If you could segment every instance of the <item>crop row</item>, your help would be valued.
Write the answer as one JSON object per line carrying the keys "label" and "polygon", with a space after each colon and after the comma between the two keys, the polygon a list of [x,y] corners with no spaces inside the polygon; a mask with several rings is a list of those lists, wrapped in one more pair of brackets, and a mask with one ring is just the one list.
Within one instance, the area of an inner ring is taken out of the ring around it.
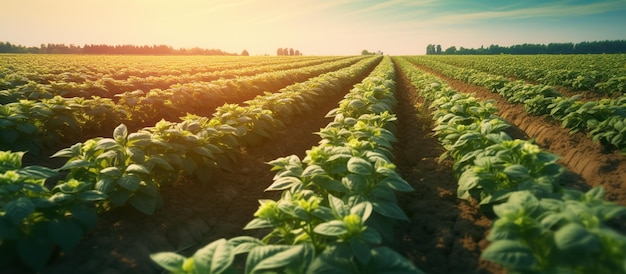
{"label": "crop row", "polygon": [[262,239],[246,236],[216,240],[198,250],[189,258],[170,252],[152,254],[151,258],[172,273],[236,273],[233,263],[236,254],[247,254],[244,273],[420,273],[410,262],[381,243],[392,236],[392,224],[397,220],[408,220],[397,204],[394,191],[412,191],[411,187],[395,172],[395,166],[390,162],[392,143],[396,140],[392,132],[395,116],[390,113],[395,103],[394,92],[394,68],[389,57],[385,57],[379,66],[365,79],[354,87],[328,116],[334,117],[334,121],[318,133],[322,138],[319,145],[306,152],[307,156],[302,159],[294,155],[277,159],[269,163],[277,173],[267,191],[282,191],[281,199],[277,200],[260,200],[260,207],[254,214],[255,218],[243,229],[266,229],[271,231]]}
{"label": "crop row", "polygon": [[600,142],[605,146],[620,150],[622,153],[626,153],[626,94],[612,99],[607,98],[594,101],[583,101],[579,95],[568,97],[562,95],[549,86],[528,84],[523,81],[511,81],[501,76],[496,76],[473,69],[462,68],[418,58],[411,58],[412,61],[431,67],[450,77],[469,83],[488,88],[493,92],[501,95],[511,103],[523,104],[526,112],[532,115],[548,115],[558,121],[562,122],[563,127],[569,128],[571,133],[586,131],[596,141]]}
{"label": "crop row", "polygon": [[79,97],[71,98],[63,98],[59,96],[39,101],[24,100],[0,106],[0,149],[26,151],[37,154],[48,145],[113,128],[121,123],[127,124],[132,128],[147,124],[153,124],[160,119],[174,120],[188,113],[196,113],[207,115],[218,106],[227,102],[242,102],[266,91],[273,91],[294,83],[300,82],[323,73],[339,69],[353,64],[362,58],[358,57],[339,60],[304,68],[264,73],[252,76],[226,80],[219,80],[207,84],[195,83],[174,86],[168,90],[153,89],[146,94],[142,90],[121,94],[120,99],[116,104],[109,98],[93,97],[89,99]]}
{"label": "crop row", "polygon": [[[33,100],[50,99],[57,95],[68,98],[75,97],[91,98],[93,96],[116,99],[115,95],[141,90],[145,93],[154,89],[168,89],[179,83],[196,83],[201,84],[218,80],[224,80],[247,76],[252,76],[262,73],[302,68],[335,61],[346,58],[319,58],[317,59],[295,60],[296,62],[271,63],[267,65],[251,63],[248,61],[248,66],[240,67],[245,62],[239,62],[239,67],[228,69],[228,67],[217,70],[192,74],[168,74],[180,70],[175,67],[161,69],[160,75],[152,75],[144,77],[131,76],[125,79],[115,79],[107,75],[90,75],[73,71],[67,71],[58,74],[61,79],[55,80],[49,80],[45,83],[40,83],[21,76],[22,81],[29,81],[12,88],[0,89],[0,104],[4,104],[24,100]],[[30,71],[38,76],[30,77],[43,77],[35,71]],[[8,77],[17,77],[12,74]]]}
{"label": "crop row", "polygon": [[507,55],[485,56],[440,56],[428,57],[438,61],[466,68],[472,68],[499,75],[538,82],[545,85],[562,86],[574,90],[590,91],[606,95],[615,94],[623,94],[626,90],[626,71],[623,65],[626,61],[626,55],[622,54],[618,55],[546,55],[524,56]]}
{"label": "crop row", "polygon": [[503,130],[510,125],[495,115],[497,110],[491,101],[481,102],[471,95],[453,90],[436,77],[419,70],[406,60],[399,60],[400,65],[420,94],[430,102],[436,126],[434,132],[447,151],[445,155],[455,160],[453,168],[459,184],[457,196],[462,199],[476,199],[487,216],[496,217],[487,239],[492,242],[482,254],[482,258],[498,263],[514,273],[626,273],[626,236],[621,234],[612,226],[613,222],[626,215],[626,208],[604,200],[605,193],[602,187],[597,187],[585,192],[559,185],[558,179],[565,169],[556,163],[557,156],[543,151],[531,141],[512,139]]}
{"label": "crop row", "polygon": [[[212,118],[189,115],[178,123],[162,121],[151,127],[132,133],[122,124],[115,129],[112,138],[93,138],[59,151],[52,157],[64,157],[69,158],[61,168],[55,170],[37,166],[21,167],[21,153],[3,152],[0,186],[0,235],[2,239],[0,246],[6,260],[20,260],[31,268],[40,269],[44,266],[57,246],[66,251],[73,249],[82,237],[97,221],[97,211],[127,204],[144,213],[151,214],[162,202],[159,186],[172,182],[180,176],[186,176],[208,184],[212,173],[217,168],[228,169],[236,159],[236,152],[241,147],[268,137],[284,124],[280,117],[311,108],[360,80],[380,61],[380,56],[364,59],[349,67],[322,75],[283,89],[277,93],[260,96],[248,102],[246,106],[228,105],[218,108]],[[59,180],[51,190],[44,184],[54,176],[58,176],[63,171],[65,179]]]}
{"label": "crop row", "polygon": [[287,58],[279,57],[234,57],[214,56],[208,57],[162,56],[157,60],[151,57],[141,56],[92,56],[70,55],[41,55],[37,56],[23,55],[1,55],[0,60],[0,89],[12,89],[32,82],[40,84],[50,84],[56,82],[64,82],[80,84],[101,79],[126,80],[135,79],[139,82],[143,78],[170,76],[188,77],[192,75],[199,75],[226,70],[233,70],[244,69],[253,65],[258,66],[269,66],[289,63],[293,62],[321,60],[331,61],[346,57],[291,57]]}

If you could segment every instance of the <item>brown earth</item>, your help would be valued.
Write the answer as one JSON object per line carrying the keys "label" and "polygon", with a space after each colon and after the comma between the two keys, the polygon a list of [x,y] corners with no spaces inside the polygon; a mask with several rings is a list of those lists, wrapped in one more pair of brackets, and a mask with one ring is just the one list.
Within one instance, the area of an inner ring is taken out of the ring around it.
{"label": "brown earth", "polygon": [[[278,131],[275,138],[260,145],[242,150],[241,164],[235,173],[217,172],[213,185],[204,185],[190,181],[180,181],[176,185],[163,188],[165,206],[148,217],[129,208],[120,208],[102,215],[96,228],[86,236],[73,253],[61,255],[54,259],[43,273],[163,273],[161,269],[149,259],[149,254],[164,251],[174,251],[187,256],[206,244],[216,239],[247,235],[262,237],[264,232],[242,230],[258,207],[257,199],[277,199],[280,193],[267,193],[262,191],[272,182],[273,173],[265,162],[281,157],[293,154],[303,157],[306,150],[317,144],[319,136],[313,134],[332,120],[324,117],[329,110],[336,107],[344,94],[340,94],[326,105],[315,108],[313,113],[295,118],[292,127]],[[486,244],[485,237],[490,221],[477,212],[476,206],[455,198],[456,182],[451,172],[449,161],[438,165],[437,159],[443,150],[431,134],[430,119],[425,112],[419,120],[412,102],[417,99],[414,91],[399,75],[398,94],[400,103],[397,109],[399,118],[397,135],[400,143],[395,148],[398,152],[395,161],[402,176],[415,187],[416,192],[399,194],[399,203],[411,219],[411,223],[400,224],[397,228],[397,239],[391,246],[411,260],[414,264],[428,273],[496,273],[497,267],[478,260],[480,253]],[[13,268],[6,272],[23,272],[23,269]]]}
{"label": "brown earth", "polygon": [[438,72],[426,67],[418,66],[420,68],[433,74],[442,79],[455,90],[462,92],[475,94],[477,98],[485,100],[490,99],[495,101],[495,105],[500,109],[498,115],[528,135],[543,149],[560,156],[559,163],[573,173],[564,183],[577,187],[587,188],[594,186],[602,185],[607,193],[606,199],[622,205],[626,207],[626,158],[617,151],[613,151],[604,147],[598,143],[594,143],[590,137],[582,133],[570,134],[568,129],[562,128],[559,122],[547,116],[529,116],[522,105],[508,103],[505,98],[485,88],[465,83],[461,81],[447,77]]}
{"label": "brown earth", "polygon": [[[319,136],[313,134],[332,120],[324,117],[329,110],[336,107],[343,93],[322,106],[316,107],[312,113],[294,119],[292,126],[277,132],[275,137],[257,146],[242,149],[240,165],[234,173],[222,171],[217,173],[213,184],[207,185],[181,179],[176,185],[162,188],[165,205],[151,216],[145,216],[129,208],[120,208],[102,215],[95,230],[89,233],[73,253],[58,255],[42,273],[162,273],[165,272],[149,259],[149,254],[164,251],[175,251],[184,255],[191,255],[195,250],[216,239],[247,235],[262,237],[264,232],[242,230],[258,207],[257,199],[278,199],[279,193],[262,192],[272,181],[273,173],[265,162],[293,154],[303,157],[306,150],[317,144]],[[399,103],[395,110],[398,117],[396,137],[399,141],[395,147],[396,155],[395,162],[402,177],[416,189],[412,193],[398,193],[398,202],[410,218],[410,223],[401,223],[396,228],[396,240],[389,245],[427,273],[506,273],[501,267],[479,259],[480,253],[489,244],[485,239],[492,222],[478,211],[476,204],[456,199],[456,182],[449,161],[438,162],[438,157],[444,150],[432,135],[432,124],[426,108],[419,107],[422,102],[402,73],[397,70],[397,95]],[[510,121],[525,121],[531,125],[520,124],[520,128],[536,138],[540,144],[551,144],[555,147],[570,147],[565,162],[585,167],[581,177],[588,182],[602,183],[584,175],[595,170],[604,174],[625,171],[622,160],[616,161],[612,169],[600,164],[584,164],[581,156],[591,153],[576,143],[569,144],[576,135],[570,136],[557,125],[536,117],[525,117],[513,107],[498,101],[502,116]],[[477,93],[485,99],[495,95],[486,90],[480,93],[480,88],[442,77],[457,90]],[[610,198],[624,202],[623,186],[618,184],[609,190]],[[0,270],[4,273],[20,273],[25,271],[19,268]],[[558,133],[567,135],[570,139],[554,139]],[[523,132],[511,130],[513,134],[523,137]],[[543,127],[531,126],[539,122]],[[571,180],[579,180],[574,174]]]}
{"label": "brown earth", "polygon": [[439,163],[438,158],[445,150],[432,134],[432,121],[427,109],[422,104],[424,103],[405,76],[397,69],[397,87],[396,96],[399,102],[395,110],[398,119],[396,136],[399,140],[394,149],[396,156],[395,162],[402,177],[413,186],[415,192],[398,194],[399,203],[410,219],[410,223],[406,223],[399,226],[396,233],[400,238],[395,248],[408,258],[418,267],[427,273],[504,273],[502,269],[491,263],[479,259],[481,253],[487,246],[486,236],[492,221],[479,212],[476,204],[456,198],[457,181],[452,172],[452,163],[449,159]]}

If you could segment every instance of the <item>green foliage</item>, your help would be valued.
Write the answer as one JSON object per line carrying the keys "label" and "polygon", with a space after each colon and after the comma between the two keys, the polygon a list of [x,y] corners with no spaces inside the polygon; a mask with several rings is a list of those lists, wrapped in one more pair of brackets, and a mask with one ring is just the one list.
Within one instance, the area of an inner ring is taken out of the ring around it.
{"label": "green foliage", "polygon": [[[475,121],[460,110],[467,101],[454,99],[457,95],[451,92],[434,77],[417,71],[406,61],[400,60],[400,65],[407,73],[416,87],[432,100],[438,125],[436,131],[446,149],[463,151],[455,159],[454,169],[459,175],[458,197],[466,199],[477,199],[483,209],[491,208],[497,217],[488,237],[492,244],[482,253],[482,258],[502,265],[513,273],[625,273],[626,238],[608,224],[626,214],[626,208],[604,201],[604,189],[598,187],[584,193],[557,185],[557,179],[563,168],[556,164],[557,156],[544,152],[532,142],[499,138],[497,134],[505,126],[495,126],[488,130],[478,131]],[[577,98],[569,100],[560,99],[551,105],[561,108],[554,113],[563,113],[562,109],[569,108],[578,103]],[[469,142],[464,140],[482,140],[491,135],[490,142]],[[486,126],[497,119],[483,118]],[[462,106],[450,107],[447,102],[458,102]],[[621,130],[620,119],[615,119],[616,128]]]}
{"label": "green foliage", "polygon": [[6,265],[16,260],[21,262],[31,269],[39,270],[43,268],[49,260],[57,247],[66,252],[72,251],[84,234],[96,224],[97,215],[93,204],[105,199],[105,195],[99,191],[92,189],[93,183],[74,179],[59,182],[51,191],[44,184],[47,179],[56,175],[56,171],[40,166],[34,166],[22,167],[21,162],[23,152],[16,153],[0,151],[0,240],[0,249],[3,255],[0,261],[0,265]]}
{"label": "green foliage", "polygon": [[[545,71],[539,69],[527,73],[541,75],[543,84],[526,84],[523,80],[509,81],[498,75],[494,75],[481,71],[464,67],[468,64],[464,62],[455,63],[449,58],[444,61],[460,65],[464,63],[461,67],[444,63],[443,59],[435,60],[427,58],[421,58],[413,57],[411,61],[418,62],[437,70],[448,76],[470,83],[486,87],[506,98],[509,102],[524,105],[526,112],[532,115],[541,115],[548,114],[555,119],[561,122],[564,128],[569,128],[571,133],[584,132],[591,135],[593,139],[612,149],[623,151],[626,146],[626,139],[622,137],[621,128],[615,120],[622,120],[626,113],[624,105],[626,101],[626,95],[615,96],[610,99],[605,99],[582,101],[580,95],[565,97],[557,92],[550,86],[544,84],[557,84],[584,90],[590,89],[595,85],[602,88],[606,85],[598,83],[604,76],[600,76],[597,70],[588,71],[583,74],[575,73],[569,70],[558,69]],[[498,70],[487,69],[493,73],[502,73]],[[610,77],[615,81],[620,78],[616,76]],[[473,62],[472,65],[480,65],[479,62]],[[623,84],[614,82],[611,86]],[[537,80],[535,76],[527,76],[535,80]],[[499,67],[506,70],[506,66]],[[612,90],[607,93],[614,93]]]}
{"label": "green foliage", "polygon": [[69,158],[65,165],[58,169],[69,171],[68,178],[91,182],[95,182],[94,189],[106,194],[112,206],[120,206],[129,203],[138,210],[146,214],[151,214],[162,201],[159,190],[159,185],[151,173],[151,169],[157,165],[146,165],[150,159],[143,150],[151,143],[151,136],[134,133],[129,135],[126,126],[122,124],[113,131],[113,138],[97,138],[88,140],[84,143],[79,143],[56,153],[53,157],[64,157]]}
{"label": "green foliage", "polygon": [[[319,133],[323,138],[319,146],[311,148],[303,160],[294,155],[280,158],[270,162],[275,173],[274,182],[266,190],[283,192],[279,201],[262,200],[253,220],[248,223],[244,229],[268,229],[269,233],[261,240],[249,237],[240,237],[229,240],[217,240],[201,250],[220,244],[223,253],[214,252],[211,256],[200,258],[194,255],[191,260],[173,253],[160,253],[152,255],[152,259],[171,272],[180,273],[191,273],[198,265],[221,261],[227,270],[232,260],[228,252],[247,253],[245,273],[263,273],[270,272],[293,273],[343,272],[394,271],[406,273],[420,273],[399,254],[378,246],[382,243],[382,234],[390,232],[381,230],[387,226],[379,223],[397,219],[408,219],[397,205],[393,190],[408,191],[413,190],[395,171],[395,166],[389,161],[391,144],[395,139],[387,124],[396,119],[387,112],[393,107],[392,92],[393,65],[387,57],[377,68],[340,103],[340,107],[328,114],[335,120]],[[208,273],[222,273],[211,269]],[[367,100],[361,98],[364,93]]]}
{"label": "green foliage", "polygon": [[565,271],[569,273],[624,273],[626,269],[624,262],[626,258],[626,237],[617,233],[608,226],[608,222],[626,214],[626,208],[604,201],[604,191],[600,186],[584,193],[569,189],[560,199],[539,199],[528,191],[513,192],[506,203],[494,206],[494,211],[499,218],[494,224],[488,238],[492,243],[482,254],[483,258],[503,265],[512,271],[526,273],[552,273]]}

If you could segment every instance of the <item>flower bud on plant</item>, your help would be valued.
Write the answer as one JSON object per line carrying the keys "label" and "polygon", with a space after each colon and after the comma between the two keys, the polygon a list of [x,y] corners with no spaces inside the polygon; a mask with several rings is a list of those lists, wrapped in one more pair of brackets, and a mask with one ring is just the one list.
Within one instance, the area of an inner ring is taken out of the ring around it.
{"label": "flower bud on plant", "polygon": [[539,147],[538,146],[531,143],[525,142],[522,148],[523,153],[526,154],[538,155],[541,151]]}
{"label": "flower bud on plant", "polygon": [[17,182],[19,179],[19,174],[16,172],[12,170],[8,170],[10,171],[6,171],[4,174],[0,174],[0,183],[10,183]]}
{"label": "flower bud on plant", "polygon": [[194,260],[191,256],[190,258],[188,258],[183,262],[182,269],[187,273],[194,273]]}
{"label": "flower bud on plant", "polygon": [[344,217],[343,221],[348,231],[349,235],[357,235],[361,233],[363,229],[362,223],[361,221],[361,217],[355,214],[351,214],[345,217]]}
{"label": "flower bud on plant", "polygon": [[85,142],[82,148],[84,152],[90,152],[96,149],[97,143],[94,139],[90,139]]}
{"label": "flower bud on plant", "polygon": [[254,214],[255,217],[263,218],[268,219],[273,218],[277,216],[277,205],[275,201],[263,201],[259,208]]}
{"label": "flower bud on plant", "polygon": [[320,197],[312,196],[307,200],[301,199],[297,201],[298,205],[303,208],[308,212],[310,212],[318,208],[321,202],[321,198]]}

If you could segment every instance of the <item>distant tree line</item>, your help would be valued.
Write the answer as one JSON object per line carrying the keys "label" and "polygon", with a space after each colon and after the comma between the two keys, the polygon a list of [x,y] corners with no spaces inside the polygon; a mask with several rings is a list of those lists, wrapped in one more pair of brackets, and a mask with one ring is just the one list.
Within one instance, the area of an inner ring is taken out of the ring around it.
{"label": "distant tree line", "polygon": [[371,52],[367,50],[365,50],[365,49],[361,51],[361,55],[383,55],[383,51],[382,53],[379,49],[377,52]]}
{"label": "distant tree line", "polygon": [[[167,45],[155,45],[151,46],[147,45],[142,46],[132,45],[118,45],[92,44],[81,46],[72,44],[68,45],[64,44],[43,44],[39,47],[27,47],[20,45],[15,45],[8,42],[0,42],[0,53],[20,53],[43,54],[118,54],[122,55],[126,54],[147,55],[238,55],[234,53],[228,53],[218,49],[204,49],[197,47],[186,49],[185,48],[175,49]],[[245,54],[248,52],[244,50]]]}
{"label": "distant tree line", "polygon": [[295,50],[292,48],[278,48],[277,51],[277,56],[299,56],[303,55],[299,50]]}
{"label": "distant tree line", "polygon": [[461,47],[458,49],[454,46],[448,48],[442,51],[441,45],[429,44],[426,49],[426,54],[429,55],[441,54],[446,55],[478,55],[501,54],[599,54],[626,53],[626,40],[608,40],[604,41],[598,41],[574,43],[560,43],[538,44],[530,44],[526,43],[504,47],[496,45],[491,45],[487,47],[482,46],[478,49]]}

